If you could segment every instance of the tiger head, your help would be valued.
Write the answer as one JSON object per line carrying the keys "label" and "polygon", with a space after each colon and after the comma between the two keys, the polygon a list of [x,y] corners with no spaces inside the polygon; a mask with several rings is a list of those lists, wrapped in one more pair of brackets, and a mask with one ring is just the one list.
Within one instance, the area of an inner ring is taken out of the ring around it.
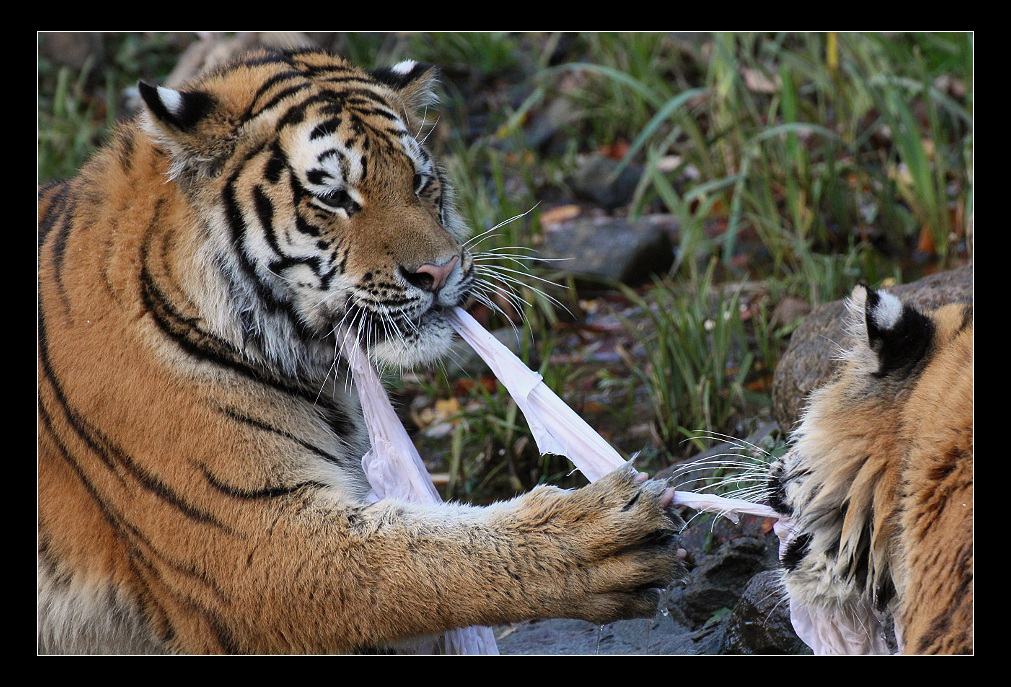
{"label": "tiger head", "polygon": [[450,190],[439,167],[418,139],[418,124],[411,119],[432,101],[437,69],[411,61],[368,72],[323,51],[256,52],[176,90],[142,84],[139,89],[145,105],[144,126],[169,156],[169,174],[197,214],[210,239],[210,261],[223,271],[232,310],[241,318],[245,345],[266,351],[284,338],[303,343],[329,341],[337,328],[353,329],[376,361],[401,366],[428,361],[444,353],[452,337],[442,311],[465,300],[473,280],[473,258],[463,244],[465,228],[453,209]]}
{"label": "tiger head", "polygon": [[[847,301],[846,338],[833,379],[810,394],[802,422],[793,433],[791,450],[770,465],[769,504],[793,523],[794,535],[782,552],[785,586],[794,601],[814,607],[842,608],[867,622],[896,603],[918,605],[903,568],[923,565],[935,583],[949,584],[962,595],[972,575],[950,561],[971,540],[972,438],[972,359],[973,309],[971,304],[953,303],[922,311],[887,292],[858,285]],[[937,596],[911,612],[929,620],[942,604]],[[910,552],[928,549],[924,529],[937,539],[923,559],[910,563]]]}

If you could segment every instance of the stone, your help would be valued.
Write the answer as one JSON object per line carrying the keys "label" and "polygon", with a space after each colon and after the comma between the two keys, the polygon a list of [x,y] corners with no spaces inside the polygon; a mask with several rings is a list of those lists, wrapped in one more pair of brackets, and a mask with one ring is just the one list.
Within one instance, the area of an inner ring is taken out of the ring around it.
{"label": "stone", "polygon": [[653,275],[666,273],[674,262],[672,235],[677,233],[678,222],[671,215],[649,215],[635,221],[617,217],[578,217],[553,224],[546,228],[538,256],[552,269],[574,274],[582,282],[583,291],[593,291],[595,282],[600,289],[600,281],[624,283],[633,286],[643,284]]}
{"label": "stone", "polygon": [[770,570],[759,573],[750,579],[732,611],[725,618],[723,632],[717,653],[738,655],[799,654],[812,652],[795,633],[790,619],[789,606],[780,583],[779,571]]}
{"label": "stone", "polygon": [[584,160],[577,169],[566,181],[576,196],[609,211],[628,205],[632,199],[643,173],[643,169],[640,165],[628,164],[619,169],[620,161],[605,156],[593,155]]}
{"label": "stone", "polygon": [[686,587],[680,595],[678,608],[691,623],[698,626],[719,618],[719,614],[737,605],[747,580],[770,567],[769,546],[763,538],[749,536],[740,536],[727,542],[711,555],[704,556],[696,567],[690,572]]}

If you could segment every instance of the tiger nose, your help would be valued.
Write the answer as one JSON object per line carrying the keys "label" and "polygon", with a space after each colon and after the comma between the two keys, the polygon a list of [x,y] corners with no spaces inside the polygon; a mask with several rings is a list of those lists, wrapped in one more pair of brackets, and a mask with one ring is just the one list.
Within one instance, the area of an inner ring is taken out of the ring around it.
{"label": "tiger nose", "polygon": [[440,264],[429,263],[423,264],[413,269],[401,268],[402,275],[412,285],[423,290],[435,293],[444,287],[453,269],[459,260],[459,256],[455,256]]}

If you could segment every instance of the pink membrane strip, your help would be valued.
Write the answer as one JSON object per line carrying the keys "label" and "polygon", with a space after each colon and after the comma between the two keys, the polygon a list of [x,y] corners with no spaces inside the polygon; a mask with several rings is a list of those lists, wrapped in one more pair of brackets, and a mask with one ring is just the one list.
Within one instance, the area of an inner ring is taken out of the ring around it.
{"label": "pink membrane strip", "polygon": [[[448,312],[448,319],[459,334],[489,366],[496,377],[507,389],[524,415],[540,452],[564,456],[592,482],[627,463],[620,454],[547,386],[539,374],[530,370],[522,361],[464,310],[456,308]],[[740,513],[779,518],[778,514],[767,506],[736,499],[728,499],[714,495],[675,491],[674,503],[705,511],[719,513],[735,521]]]}
{"label": "pink membrane strip", "polygon": [[[389,497],[420,504],[442,502],[440,497],[416,448],[396,414],[375,369],[352,335],[345,334],[342,346],[342,353],[349,363],[364,413],[372,448],[363,458],[363,466],[372,488],[367,500],[374,501]],[[492,628],[475,626],[451,630],[444,633],[445,653],[450,654],[499,654]]]}
{"label": "pink membrane strip", "polygon": [[[540,452],[564,456],[591,482],[628,463],[617,451],[547,387],[541,376],[532,370],[460,307],[448,311],[449,322],[491,369],[496,378],[503,384],[523,413]],[[363,466],[372,488],[369,501],[390,497],[418,503],[439,503],[441,499],[416,448],[396,414],[374,368],[352,335],[345,335],[341,352],[348,361],[359,394],[372,447],[363,458]],[[880,618],[802,605],[791,599],[791,619],[798,634],[817,654],[859,654],[887,652],[881,634]],[[793,535],[791,524],[768,506],[709,494],[675,491],[673,503],[702,511],[713,512],[737,522],[741,513],[776,519],[782,550]],[[497,646],[491,628],[473,627],[445,632],[446,653],[471,654],[498,654]]]}
{"label": "pink membrane strip", "polygon": [[[505,386],[524,415],[540,452],[565,456],[592,482],[626,463],[620,454],[546,386],[540,375],[532,371],[505,346],[476,322],[466,311],[456,307],[448,313],[448,319],[460,335],[489,366],[499,381]],[[791,598],[791,620],[799,637],[812,648],[815,654],[875,654],[888,652],[883,639],[881,620],[874,613],[809,606]],[[780,538],[780,554],[795,535],[792,523],[768,506],[710,494],[675,491],[672,503],[724,516],[736,523],[743,514],[776,519],[774,530]]]}

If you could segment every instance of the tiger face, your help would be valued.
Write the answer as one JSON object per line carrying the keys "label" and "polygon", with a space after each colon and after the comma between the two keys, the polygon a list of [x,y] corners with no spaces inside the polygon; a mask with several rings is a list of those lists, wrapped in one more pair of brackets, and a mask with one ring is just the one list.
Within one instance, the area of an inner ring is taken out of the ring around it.
{"label": "tiger face", "polygon": [[[443,354],[452,334],[441,312],[464,301],[473,280],[473,259],[462,243],[465,231],[453,208],[448,186],[437,164],[421,144],[411,113],[431,100],[436,69],[410,61],[369,73],[343,61],[297,52],[284,61],[249,57],[226,76],[212,73],[184,91],[140,85],[148,111],[147,128],[171,153],[171,174],[186,189],[218,243],[212,261],[223,264],[247,336],[269,357],[284,357],[294,351],[271,352],[274,341],[295,337],[302,345],[328,341],[339,326],[354,329],[376,361],[399,366],[426,362]],[[257,73],[257,88],[247,88],[242,78],[244,71]],[[236,285],[255,280],[255,293]]]}

